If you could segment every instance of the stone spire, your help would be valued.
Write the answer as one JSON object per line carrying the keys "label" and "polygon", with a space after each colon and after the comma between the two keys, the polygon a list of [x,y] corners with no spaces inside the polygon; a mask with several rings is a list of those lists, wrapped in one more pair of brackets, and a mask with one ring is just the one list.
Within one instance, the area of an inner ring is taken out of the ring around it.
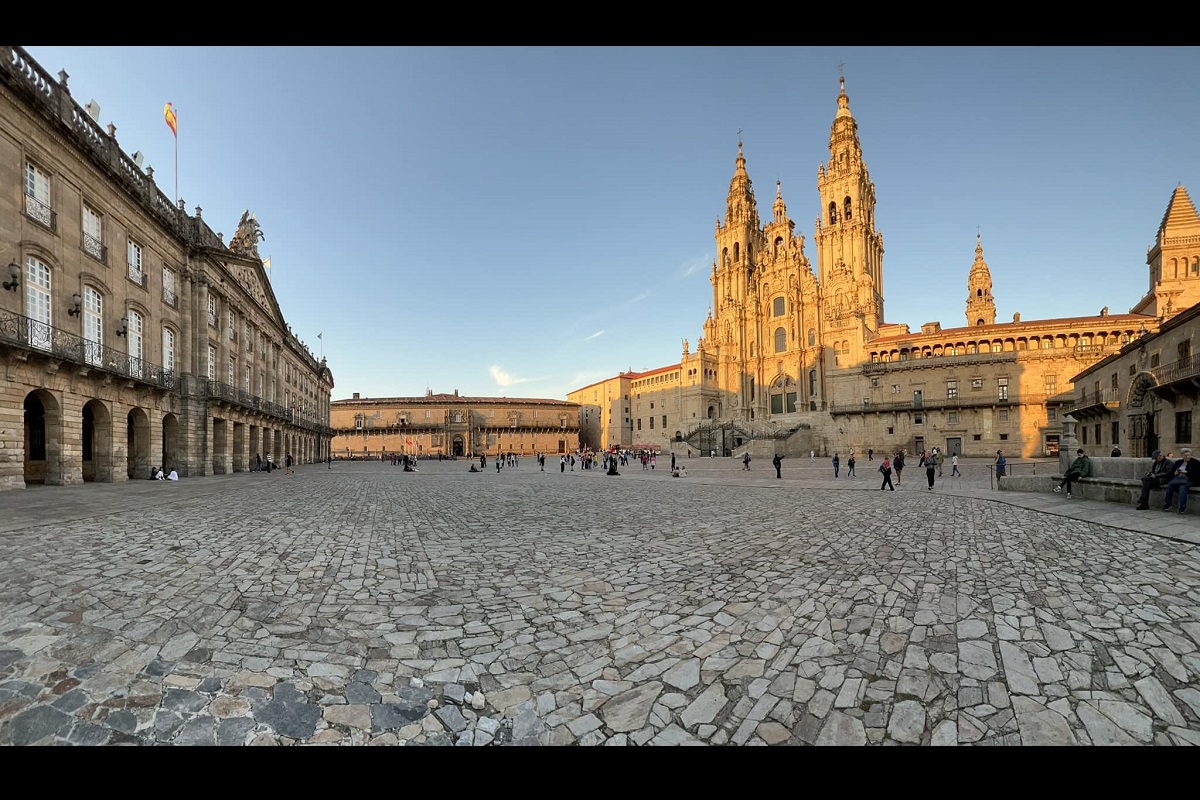
{"label": "stone spire", "polygon": [[977,242],[975,260],[970,270],[968,281],[969,294],[966,305],[967,326],[991,325],[995,323],[996,310],[992,292],[992,282],[988,265],[984,259],[980,234],[977,233]]}

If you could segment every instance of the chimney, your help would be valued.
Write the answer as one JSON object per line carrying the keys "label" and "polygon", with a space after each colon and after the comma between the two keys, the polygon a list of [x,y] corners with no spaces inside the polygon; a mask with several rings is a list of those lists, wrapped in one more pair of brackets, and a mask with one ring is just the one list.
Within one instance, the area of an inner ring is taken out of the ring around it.
{"label": "chimney", "polygon": [[360,393],[358,392],[354,392],[352,396],[353,400],[357,401],[358,400],[360,399]]}

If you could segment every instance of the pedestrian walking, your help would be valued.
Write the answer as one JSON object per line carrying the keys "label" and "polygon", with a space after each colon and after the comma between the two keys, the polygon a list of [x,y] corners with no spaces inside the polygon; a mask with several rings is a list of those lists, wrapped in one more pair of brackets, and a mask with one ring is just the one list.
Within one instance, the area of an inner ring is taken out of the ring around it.
{"label": "pedestrian walking", "polygon": [[854,455],[852,451],[847,461],[848,473],[848,477],[856,477],[855,466],[856,460]]}
{"label": "pedestrian walking", "polygon": [[672,450],[671,457],[671,470],[673,474],[676,470],[676,455]]}
{"label": "pedestrian walking", "polygon": [[293,466],[294,461],[291,452],[285,454],[285,475],[289,475],[294,473]]}
{"label": "pedestrian walking", "polygon": [[932,491],[935,481],[937,469],[936,458],[931,454],[926,457],[926,474],[928,487],[928,491]]}
{"label": "pedestrian walking", "polygon": [[[777,474],[776,475],[777,479],[781,479],[781,466],[784,456],[780,454],[776,453],[773,458],[772,462]],[[748,467],[748,461],[747,463],[747,469]]]}
{"label": "pedestrian walking", "polygon": [[954,453],[951,457],[952,469],[952,477],[961,477],[961,473],[959,469],[958,462],[958,454]]}
{"label": "pedestrian walking", "polygon": [[868,456],[869,462],[874,460],[873,459],[873,449],[869,448],[868,451]]}
{"label": "pedestrian walking", "polygon": [[840,460],[839,456],[836,452],[832,458],[832,462],[834,473],[835,479],[839,477],[840,465]]}
{"label": "pedestrian walking", "polygon": [[937,474],[939,478],[943,476],[943,471],[944,457],[939,447],[934,449],[937,469]]}
{"label": "pedestrian walking", "polygon": [[[1001,478],[1006,474],[1006,460],[1001,450],[996,450],[996,456],[995,465],[994,465],[997,482],[997,487],[999,487]],[[1059,491],[1056,487],[1055,492]]]}
{"label": "pedestrian walking", "polygon": [[262,459],[260,454],[256,453],[255,456],[256,463],[255,472],[262,472]]}
{"label": "pedestrian walking", "polygon": [[327,464],[327,469],[331,469],[331,466],[332,458],[331,454],[327,454],[326,460]]}
{"label": "pedestrian walking", "polygon": [[895,456],[893,460],[892,465],[895,471],[897,485],[902,485],[902,471],[905,465],[904,450],[900,450]]}
{"label": "pedestrian walking", "polygon": [[751,456],[747,451],[743,457],[743,471],[749,471],[750,468]]}
{"label": "pedestrian walking", "polygon": [[883,477],[883,479],[880,490],[889,489],[895,492],[895,488],[891,483],[892,467],[889,459],[885,456],[879,468],[879,470]]}
{"label": "pedestrian walking", "polygon": [[816,463],[815,462],[815,450],[810,450],[810,462]]}

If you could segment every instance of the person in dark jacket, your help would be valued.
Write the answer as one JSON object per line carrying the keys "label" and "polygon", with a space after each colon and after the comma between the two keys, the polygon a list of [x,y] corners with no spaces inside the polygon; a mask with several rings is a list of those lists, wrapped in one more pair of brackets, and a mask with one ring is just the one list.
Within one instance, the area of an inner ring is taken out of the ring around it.
{"label": "person in dark jacket", "polygon": [[774,456],[772,462],[776,470],[777,475],[777,479],[781,479],[781,466],[783,458],[783,455],[777,453]]}
{"label": "person in dark jacket", "polygon": [[1155,450],[1151,455],[1152,461],[1147,473],[1141,479],[1142,486],[1141,493],[1136,506],[1136,510],[1149,510],[1149,496],[1152,489],[1165,486],[1171,479],[1174,467],[1173,463],[1165,458],[1161,450]]}
{"label": "person in dark jacket", "polygon": [[1172,511],[1172,505],[1175,494],[1179,494],[1178,513],[1186,513],[1188,492],[1191,487],[1200,487],[1200,461],[1192,458],[1192,452],[1190,448],[1183,448],[1181,452],[1182,458],[1174,462],[1171,480],[1167,483],[1166,488],[1164,511]]}

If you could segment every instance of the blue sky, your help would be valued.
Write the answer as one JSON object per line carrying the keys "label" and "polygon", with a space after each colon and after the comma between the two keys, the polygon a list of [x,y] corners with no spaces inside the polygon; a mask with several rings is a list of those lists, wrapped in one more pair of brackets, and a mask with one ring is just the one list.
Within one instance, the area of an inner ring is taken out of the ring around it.
{"label": "blue sky", "polygon": [[259,253],[271,257],[273,287],[286,320],[315,353],[325,353],[335,378],[334,398],[424,395],[426,389],[470,395],[564,399],[569,391],[618,373],[678,363],[683,338],[695,343],[710,306],[715,221],[722,216],[740,135],[763,220],[769,218],[777,180],[814,270],[817,167],[826,161],[841,64],[866,163],[877,192],[876,225],[883,237],[886,321],[961,327],[978,230],[992,276],[998,321],[1126,312],[1149,289],[1145,257],[1175,186],[1183,184],[1200,205],[1200,47],[169,47],[29,47],[25,49],[52,75],[65,68],[76,102],[97,101],[126,153],[142,152],[164,194],[175,195],[175,142],[161,112],[168,100],[178,110],[178,194],[229,241],[244,210],[255,213],[265,235]]}

